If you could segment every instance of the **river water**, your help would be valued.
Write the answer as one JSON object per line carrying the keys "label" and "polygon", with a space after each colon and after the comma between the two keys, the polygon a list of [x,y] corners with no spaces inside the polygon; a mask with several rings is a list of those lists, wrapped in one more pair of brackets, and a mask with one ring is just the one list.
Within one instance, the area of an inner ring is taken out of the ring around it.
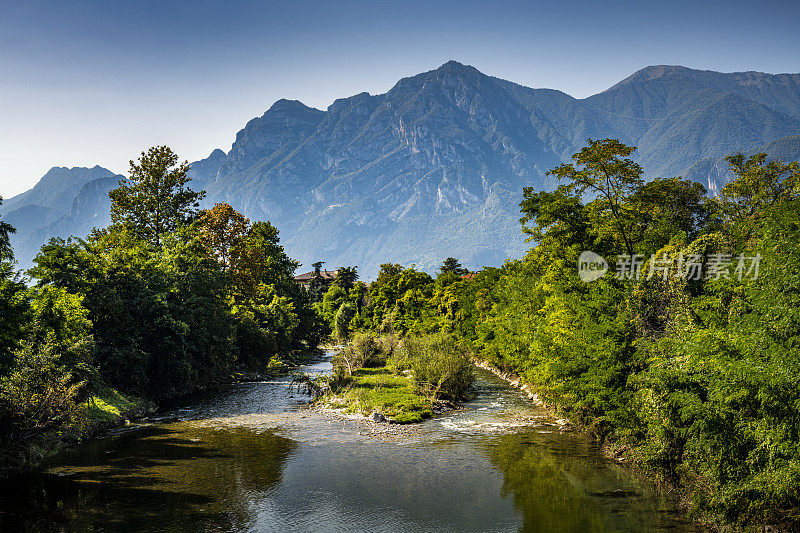
{"label": "river water", "polygon": [[[110,436],[56,456],[36,472],[0,481],[0,531],[187,531],[269,531],[506,532],[697,531],[692,525],[682,521],[669,499],[658,494],[653,485],[603,457],[585,436],[562,428],[516,390],[488,372],[479,369],[475,398],[461,409],[393,432],[385,425],[318,413],[306,407],[306,399],[289,389],[289,379],[234,385],[194,398],[156,418],[121,429]],[[330,356],[302,370],[323,373],[330,370]]]}

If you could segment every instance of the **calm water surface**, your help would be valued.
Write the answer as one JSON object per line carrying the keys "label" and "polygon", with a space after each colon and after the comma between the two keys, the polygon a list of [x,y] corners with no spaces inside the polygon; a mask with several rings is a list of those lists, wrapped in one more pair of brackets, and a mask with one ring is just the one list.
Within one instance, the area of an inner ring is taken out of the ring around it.
{"label": "calm water surface", "polygon": [[[398,435],[378,434],[367,424],[319,415],[305,408],[305,399],[289,390],[288,380],[240,384],[193,399],[191,404],[56,457],[40,471],[0,482],[0,531],[279,531],[504,532],[697,531],[679,518],[671,502],[660,496],[648,481],[636,477],[602,457],[585,436],[559,429],[544,413],[492,374],[479,370],[476,398],[461,410],[435,418]],[[330,371],[329,359],[304,368],[314,372]]]}

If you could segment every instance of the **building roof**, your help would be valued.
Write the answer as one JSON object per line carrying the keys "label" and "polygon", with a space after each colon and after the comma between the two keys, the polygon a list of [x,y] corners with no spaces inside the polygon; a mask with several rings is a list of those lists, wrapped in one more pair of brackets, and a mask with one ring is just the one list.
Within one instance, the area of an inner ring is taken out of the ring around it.
{"label": "building roof", "polygon": [[[335,279],[338,273],[338,270],[330,271],[324,270],[320,270],[320,275],[323,280],[331,280]],[[299,282],[310,281],[315,275],[315,271],[312,271],[295,276],[294,279]]]}

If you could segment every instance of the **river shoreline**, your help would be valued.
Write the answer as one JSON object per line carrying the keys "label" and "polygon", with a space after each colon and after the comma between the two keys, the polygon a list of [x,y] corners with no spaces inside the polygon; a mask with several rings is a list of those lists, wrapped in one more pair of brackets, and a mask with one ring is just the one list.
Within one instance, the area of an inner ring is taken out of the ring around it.
{"label": "river shoreline", "polygon": [[[115,413],[105,413],[101,419],[93,419],[87,414],[87,420],[66,427],[61,434],[43,435],[43,442],[32,444],[32,448],[37,450],[38,454],[18,463],[0,464],[0,478],[6,477],[37,469],[46,461],[60,453],[86,445],[95,440],[106,438],[122,427],[138,422],[146,422],[163,410],[189,402],[194,398],[227,385],[264,381],[286,376],[305,365],[324,360],[324,351],[332,348],[323,346],[307,353],[305,358],[285,365],[281,368],[267,371],[236,370],[228,375],[197,387],[194,391],[162,400],[161,404],[144,398],[132,397],[134,405]],[[111,393],[119,394],[117,390],[108,388]]]}
{"label": "river shoreline", "polygon": [[[693,517],[690,512],[692,492],[690,488],[684,488],[657,477],[652,478],[652,471],[647,470],[636,458],[625,455],[629,448],[625,445],[617,445],[607,442],[598,443],[598,448],[604,457],[621,466],[633,474],[654,483],[665,496],[670,496],[687,519],[705,527],[709,527],[717,531],[723,531],[728,530],[716,523],[707,522],[697,517]],[[559,406],[543,401],[532,385],[525,383],[518,374],[511,372],[504,372],[485,361],[474,358],[474,364],[479,368],[489,371],[512,387],[520,390],[525,393],[528,400],[550,411],[554,417],[558,417]],[[557,422],[564,428],[574,428],[586,435],[597,442],[596,437],[589,431],[565,418],[556,418]],[[774,531],[765,525],[766,531]]]}
{"label": "river shoreline", "polygon": [[[311,405],[306,397],[290,387],[292,375],[251,381],[238,380],[185,400],[182,405],[162,405],[158,414],[110,432],[110,437],[93,439],[46,462],[41,468],[8,481],[0,495],[0,530],[73,530],[162,531],[165,524],[175,524],[174,531],[222,530],[237,531],[365,531],[379,529],[392,532],[457,530],[467,532],[520,530],[541,531],[656,531],[660,533],[695,532],[650,485],[603,458],[585,435],[554,423],[547,409],[534,405],[525,394],[488,370],[475,368],[477,376],[470,399],[418,424],[388,424]],[[299,370],[314,375],[330,372],[329,354]]]}

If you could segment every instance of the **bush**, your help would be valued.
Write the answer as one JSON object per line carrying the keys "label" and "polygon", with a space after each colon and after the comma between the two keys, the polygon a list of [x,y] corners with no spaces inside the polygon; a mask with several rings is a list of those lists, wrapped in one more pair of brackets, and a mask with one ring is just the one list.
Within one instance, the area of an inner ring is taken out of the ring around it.
{"label": "bush", "polygon": [[474,370],[469,357],[461,344],[454,337],[444,334],[434,334],[426,337],[405,339],[391,363],[392,368],[398,371],[411,370],[418,387],[433,399],[457,400],[464,399],[474,380]]}
{"label": "bush", "polygon": [[385,366],[389,355],[385,350],[385,343],[379,338],[369,334],[358,334],[354,338],[351,344],[342,349],[333,359],[332,363],[337,372],[343,373],[348,376],[360,368],[375,368]]}
{"label": "bush", "polygon": [[379,337],[378,341],[385,356],[384,365],[388,363],[398,352],[400,345],[400,337],[393,333],[392,333]]}
{"label": "bush", "polygon": [[0,464],[23,464],[36,460],[55,444],[47,439],[76,423],[82,416],[82,411],[76,401],[83,383],[75,381],[71,373],[59,364],[59,358],[54,345],[49,343],[39,347],[30,342],[17,352],[15,363],[10,372],[0,380]]}

